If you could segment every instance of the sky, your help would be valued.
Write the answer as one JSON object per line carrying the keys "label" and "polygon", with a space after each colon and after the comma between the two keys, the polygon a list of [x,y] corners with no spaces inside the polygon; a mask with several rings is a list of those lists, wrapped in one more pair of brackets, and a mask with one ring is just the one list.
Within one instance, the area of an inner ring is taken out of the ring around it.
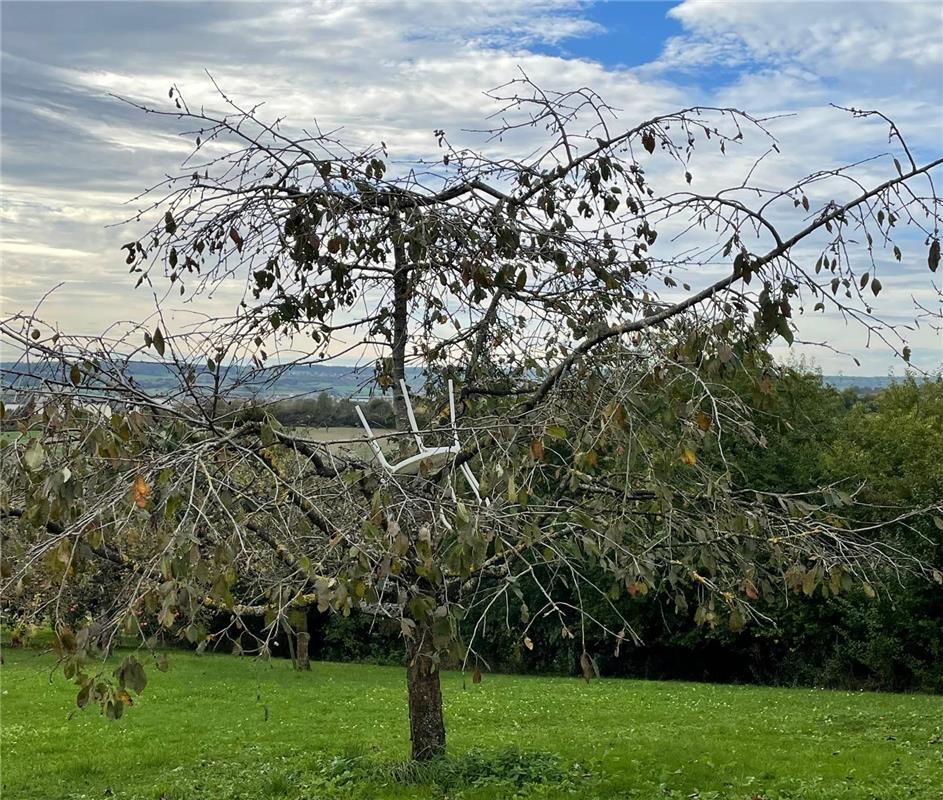
{"label": "sky", "polygon": [[[164,104],[173,83],[193,102],[214,102],[208,72],[232,96],[247,104],[264,100],[267,113],[303,125],[315,117],[324,128],[342,125],[354,141],[385,140],[401,155],[435,154],[434,128],[457,132],[477,128],[494,108],[483,92],[514,77],[519,68],[548,89],[590,85],[619,110],[626,127],[649,115],[695,104],[735,105],[756,114],[792,113],[774,126],[782,152],[763,178],[780,182],[891,150],[884,126],[850,119],[829,104],[879,109],[899,123],[920,161],[943,155],[943,4],[911,2],[579,2],[575,0],[399,2],[21,2],[7,0],[0,5],[0,260],[0,301],[4,315],[42,303],[42,317],[71,332],[95,333],[114,320],[147,318],[154,299],[128,275],[120,245],[136,236],[133,228],[117,225],[136,209],[128,200],[178,166],[193,144],[111,96]],[[903,365],[890,351],[868,343],[864,331],[833,316],[820,315],[800,323],[800,336],[854,355],[861,365],[824,348],[796,347],[829,374],[882,375]],[[925,247],[913,247],[901,263],[882,261],[880,315],[904,323],[913,319],[915,302],[940,311],[940,279],[927,271]],[[925,325],[907,335],[915,364],[931,372],[943,365],[943,345],[937,332]],[[888,177],[885,164],[867,177]],[[743,169],[734,156],[724,170]]]}

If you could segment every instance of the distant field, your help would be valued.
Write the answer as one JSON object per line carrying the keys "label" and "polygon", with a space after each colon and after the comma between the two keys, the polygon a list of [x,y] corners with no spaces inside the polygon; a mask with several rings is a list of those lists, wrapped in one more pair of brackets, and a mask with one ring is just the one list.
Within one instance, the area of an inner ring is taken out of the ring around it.
{"label": "distant field", "polygon": [[[292,428],[293,432],[305,437],[327,442],[355,440],[362,441],[367,437],[363,428],[352,426],[337,426],[333,427],[311,426],[309,427],[298,427]],[[374,433],[378,438],[393,433],[393,431],[377,428],[373,428]]]}
{"label": "distant field", "polygon": [[[338,454],[348,452],[361,459],[372,459],[372,453],[366,441],[366,433],[362,427],[346,426],[334,427],[295,427],[291,429],[294,434],[304,438],[330,443],[335,443],[331,449]],[[374,434],[385,452],[391,449],[393,440],[389,437],[394,431],[378,428],[372,428]]]}
{"label": "distant field", "polygon": [[943,697],[760,688],[681,683],[500,676],[487,674],[479,686],[453,672],[443,676],[450,756],[446,762],[417,772],[401,768],[409,744],[402,669],[318,662],[308,674],[294,673],[286,660],[267,663],[221,655],[171,654],[171,669],[165,675],[151,669],[145,693],[119,722],[109,722],[92,709],[76,713],[73,688],[53,668],[52,657],[6,648],[2,677],[2,796],[4,800],[68,800],[110,798],[165,800],[436,798],[455,800],[498,800],[502,798],[632,798],[636,800],[939,800],[943,783]]}
{"label": "distant field", "polygon": [[23,436],[30,437],[39,436],[39,431],[29,431],[24,434],[14,430],[9,431],[0,431],[0,444],[7,444],[15,441]]}

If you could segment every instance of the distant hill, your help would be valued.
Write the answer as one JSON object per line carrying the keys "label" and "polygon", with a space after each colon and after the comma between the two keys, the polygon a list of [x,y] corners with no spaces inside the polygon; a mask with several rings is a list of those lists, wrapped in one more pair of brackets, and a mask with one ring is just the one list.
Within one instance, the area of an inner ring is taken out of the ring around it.
{"label": "distant hill", "polygon": [[[300,365],[285,369],[276,367],[265,370],[250,382],[246,380],[250,370],[242,367],[231,367],[223,372],[223,384],[238,394],[247,395],[258,394],[273,397],[285,397],[326,392],[336,397],[357,397],[366,393],[373,382],[373,366],[356,367],[327,365]],[[164,364],[140,361],[129,362],[128,375],[141,389],[155,395],[171,394],[179,389],[179,376],[172,368]],[[13,379],[12,370],[22,375],[23,366],[8,362],[0,362],[0,381],[5,389]],[[51,363],[30,364],[29,374],[38,379],[62,369]],[[213,381],[211,373],[204,369],[197,372],[196,381],[197,386],[210,387]],[[421,370],[409,367],[406,371],[407,382],[413,387],[421,383]]]}
{"label": "distant hill", "polygon": [[840,390],[851,389],[858,389],[864,391],[875,391],[884,388],[900,379],[887,376],[854,376],[832,375],[823,375],[823,381],[828,384]]}
{"label": "distant hill", "polygon": [[[283,370],[277,367],[270,368],[262,379],[247,385],[239,385],[239,394],[261,394],[267,396],[283,397],[326,392],[336,397],[360,397],[368,391],[373,379],[373,366],[302,365]],[[135,361],[130,363],[129,375],[143,389],[156,395],[169,394],[177,389],[176,374],[166,365],[153,362]],[[879,390],[894,382],[895,378],[888,376],[862,376],[824,375],[822,380],[838,389],[856,389],[867,392]],[[231,367],[226,375],[229,385],[241,384],[247,371],[243,368]],[[4,387],[9,384],[10,370],[17,366],[10,362],[0,362],[0,378]],[[407,381],[412,387],[421,383],[421,369],[411,367],[407,372]],[[42,376],[44,369],[55,370],[53,365],[32,364],[32,375]],[[211,385],[211,374],[204,370],[197,377],[197,384],[205,386]]]}

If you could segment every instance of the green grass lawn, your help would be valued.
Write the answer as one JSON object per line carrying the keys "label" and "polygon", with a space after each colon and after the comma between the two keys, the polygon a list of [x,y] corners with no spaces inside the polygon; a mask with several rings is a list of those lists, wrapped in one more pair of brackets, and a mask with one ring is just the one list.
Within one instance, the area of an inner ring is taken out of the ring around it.
{"label": "green grass lawn", "polygon": [[6,647],[1,689],[2,800],[69,798],[139,798],[177,800],[205,798],[546,798],[777,798],[886,800],[943,798],[943,697],[613,680],[585,682],[575,679],[486,675],[480,686],[454,672],[443,676],[450,761],[418,771],[403,768],[408,742],[403,670],[352,664],[314,663],[310,674],[293,673],[287,661],[260,662],[231,656],[172,653],[169,672],[149,671],[149,684],[135,706],[118,722],[108,722],[94,709],[75,711],[74,688],[55,671],[53,657]]}

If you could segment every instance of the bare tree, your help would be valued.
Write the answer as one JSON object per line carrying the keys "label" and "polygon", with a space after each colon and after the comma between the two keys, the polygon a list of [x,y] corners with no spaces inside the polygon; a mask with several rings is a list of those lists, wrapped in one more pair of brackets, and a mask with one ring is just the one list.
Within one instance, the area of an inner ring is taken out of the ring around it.
{"label": "bare tree", "polygon": [[[9,445],[3,471],[5,595],[39,590],[29,612],[62,621],[61,590],[106,561],[125,576],[110,605],[109,626],[156,645],[146,620],[206,647],[224,637],[204,627],[207,612],[226,615],[239,648],[266,652],[273,637],[308,607],[393,619],[405,638],[413,758],[434,758],[446,746],[438,668],[448,656],[479,668],[476,640],[486,619],[502,621],[523,582],[535,582],[545,604],[519,614],[523,645],[531,619],[553,614],[565,635],[580,640],[593,620],[580,599],[592,593],[663,591],[704,624],[739,627],[762,617],[756,601],[784,589],[835,594],[900,572],[939,573],[881,540],[882,526],[906,522],[932,509],[884,510],[856,523],[854,487],[825,487],[815,495],[791,496],[733,489],[723,447],[727,435],[752,437],[750,411],[724,385],[726,377],[742,371],[763,396],[773,380],[766,347],[775,336],[794,342],[793,314],[836,309],[909,361],[904,329],[885,323],[872,309],[889,254],[919,240],[931,271],[940,265],[940,205],[931,178],[943,159],[917,164],[893,122],[887,179],[864,184],[854,165],[816,172],[788,187],[771,187],[754,178],[764,158],[779,151],[768,122],[733,108],[689,108],[621,128],[613,111],[593,91],[545,92],[524,76],[490,93],[500,108],[486,137],[498,149],[527,146],[527,156],[494,158],[453,144],[437,130],[440,161],[392,163],[385,143],[356,150],[328,131],[292,132],[221,95],[224,111],[192,110],[178,93],[172,109],[140,108],[183,124],[196,147],[181,171],[143,194],[133,222],[154,221],[151,228],[123,248],[138,284],[167,285],[190,298],[228,285],[244,287],[236,312],[172,332],[157,309],[158,322],[112,329],[98,338],[67,336],[30,313],[9,317],[0,328],[5,341],[23,354],[7,385],[29,397],[22,436]],[[428,464],[414,476],[394,475],[352,449],[283,429],[259,406],[232,401],[297,365],[337,362],[375,352],[375,388],[393,391],[401,456],[411,448],[401,386],[409,364],[422,368],[423,437],[449,439],[446,381],[460,388],[460,455],[444,467]],[[88,632],[59,626],[60,649],[82,705],[93,700],[116,716],[145,679],[139,661],[128,658],[110,681],[96,668]],[[766,152],[739,182],[694,191],[694,148],[735,149],[760,140]],[[134,380],[127,363],[144,357],[163,364],[177,388],[159,398]],[[628,623],[610,633],[615,647],[636,638]],[[263,634],[253,639],[242,619],[264,616]],[[596,662],[584,645],[581,664],[588,679]],[[473,488],[458,468],[467,462],[481,485]],[[601,570],[611,581],[601,588],[590,577]]]}

